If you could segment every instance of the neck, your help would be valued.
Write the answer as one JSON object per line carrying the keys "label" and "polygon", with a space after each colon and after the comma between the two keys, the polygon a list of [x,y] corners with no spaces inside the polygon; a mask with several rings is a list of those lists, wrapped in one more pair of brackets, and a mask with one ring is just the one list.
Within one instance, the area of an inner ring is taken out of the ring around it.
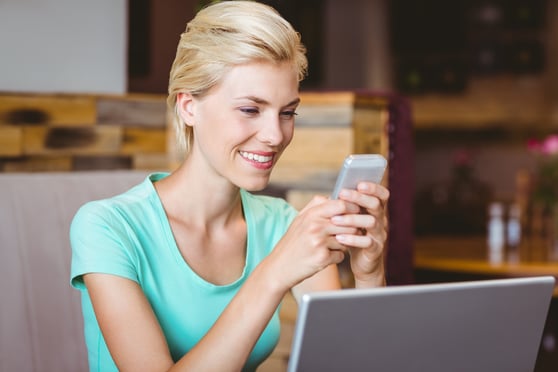
{"label": "neck", "polygon": [[155,186],[167,214],[171,218],[177,219],[205,230],[211,230],[215,227],[222,227],[238,217],[242,216],[242,206],[239,188],[226,180],[208,176],[208,172],[197,169],[194,163],[186,160],[180,167],[163,180],[156,182]]}

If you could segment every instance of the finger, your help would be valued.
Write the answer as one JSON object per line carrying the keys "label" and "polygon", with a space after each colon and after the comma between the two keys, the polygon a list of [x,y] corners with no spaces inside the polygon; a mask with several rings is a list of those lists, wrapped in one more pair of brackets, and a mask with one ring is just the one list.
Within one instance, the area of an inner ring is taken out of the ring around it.
{"label": "finger", "polygon": [[[368,215],[360,216],[361,217],[368,217],[367,220],[371,218],[375,221],[371,225],[368,223],[363,224],[368,227],[356,227],[354,232],[341,234],[336,235],[336,239],[343,244],[365,248],[375,243],[382,246],[387,239],[387,230],[384,224],[377,223],[377,219]],[[358,218],[359,216],[353,216]]]}
{"label": "finger", "polygon": [[364,194],[376,197],[385,202],[389,199],[390,194],[388,189],[385,187],[383,185],[369,182],[360,182],[357,186],[357,191]]}
{"label": "finger", "polygon": [[347,247],[358,248],[369,248],[376,242],[370,234],[359,235],[345,234],[340,234],[335,236],[336,240],[341,244]]}
{"label": "finger", "polygon": [[327,209],[324,214],[328,217],[331,217],[335,215],[350,214],[356,214],[360,212],[361,206],[354,202],[340,199],[335,200],[331,200],[327,205]]}
{"label": "finger", "polygon": [[345,257],[345,252],[340,250],[335,250],[331,252],[331,263],[333,264],[337,264],[342,263]]}
{"label": "finger", "polygon": [[327,246],[330,251],[337,251],[346,252],[349,248],[349,246],[340,242],[337,238],[337,236],[350,236],[353,234],[338,234],[340,235],[335,235],[330,238],[328,242]]}
{"label": "finger", "polygon": [[373,228],[377,223],[377,218],[370,214],[347,214],[343,215],[339,215],[331,217],[331,222],[336,225],[342,227],[354,227],[358,229],[365,229],[365,230]]}
{"label": "finger", "polygon": [[366,194],[356,190],[346,190],[346,192],[340,194],[340,199],[344,200],[344,201],[356,204],[361,212],[362,211],[373,214],[377,214],[384,210],[383,205],[384,207],[385,202],[377,196]]}
{"label": "finger", "polygon": [[300,212],[301,213],[302,213],[310,209],[323,203],[328,200],[325,196],[317,195],[310,200],[306,206],[304,206]]}
{"label": "finger", "polygon": [[[357,191],[361,194],[373,197],[370,199],[359,199],[365,201],[363,206],[369,209],[379,209],[384,210],[386,204],[389,199],[390,194],[388,189],[381,185],[367,182],[361,182],[357,187]],[[366,202],[371,203],[367,204]]]}

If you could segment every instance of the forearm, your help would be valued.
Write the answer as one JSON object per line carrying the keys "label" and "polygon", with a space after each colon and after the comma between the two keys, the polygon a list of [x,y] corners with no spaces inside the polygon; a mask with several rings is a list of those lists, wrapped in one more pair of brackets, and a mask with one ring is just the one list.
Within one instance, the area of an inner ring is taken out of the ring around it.
{"label": "forearm", "polygon": [[254,346],[260,337],[288,289],[280,286],[279,282],[274,279],[266,269],[264,260],[254,271],[208,332],[193,349],[177,362],[171,371],[239,371],[244,366]]}

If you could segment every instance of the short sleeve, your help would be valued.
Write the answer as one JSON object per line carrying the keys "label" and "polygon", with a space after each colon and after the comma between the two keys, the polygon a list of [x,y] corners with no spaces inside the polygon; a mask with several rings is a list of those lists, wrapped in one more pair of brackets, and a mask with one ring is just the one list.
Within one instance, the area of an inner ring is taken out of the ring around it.
{"label": "short sleeve", "polygon": [[138,282],[138,278],[133,251],[123,218],[118,216],[107,204],[101,201],[94,201],[86,204],[79,209],[72,221],[70,228],[70,241],[72,250],[71,269],[71,284],[74,288],[81,289],[85,288],[82,277],[86,273],[101,273],[117,275]]}

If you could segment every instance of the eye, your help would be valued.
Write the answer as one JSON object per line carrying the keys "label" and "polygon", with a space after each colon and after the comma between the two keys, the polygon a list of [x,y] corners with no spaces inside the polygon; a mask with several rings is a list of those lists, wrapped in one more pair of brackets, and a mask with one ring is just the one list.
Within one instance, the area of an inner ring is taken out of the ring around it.
{"label": "eye", "polygon": [[241,107],[240,110],[243,113],[247,115],[252,116],[256,115],[259,113],[259,109],[256,107]]}
{"label": "eye", "polygon": [[298,115],[295,110],[285,110],[287,111],[282,111],[280,114],[281,117],[285,119],[291,119]]}

